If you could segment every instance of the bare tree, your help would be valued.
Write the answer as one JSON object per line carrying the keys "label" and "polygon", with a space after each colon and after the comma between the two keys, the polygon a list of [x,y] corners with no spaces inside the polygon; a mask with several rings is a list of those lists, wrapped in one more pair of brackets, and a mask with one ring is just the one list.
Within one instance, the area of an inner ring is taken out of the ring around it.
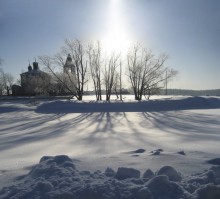
{"label": "bare tree", "polygon": [[59,84],[61,91],[61,93],[69,93],[73,95],[78,99],[79,97],[77,92],[78,88],[79,90],[77,82],[78,83],[76,74],[76,70],[74,65],[72,61],[71,55],[64,52],[63,51],[65,50],[62,50],[62,51],[54,55],[53,60],[53,61],[55,65],[60,67],[63,71],[55,74],[57,75],[55,76],[59,77],[57,83],[58,86]]}
{"label": "bare tree", "polygon": [[120,62],[120,66],[119,77],[119,85],[120,97],[121,102],[122,100],[122,62]]}
{"label": "bare tree", "polygon": [[115,94],[117,98],[118,99],[119,99],[119,95],[118,90],[120,81],[119,83],[119,73],[116,71],[114,79],[113,88]]}
{"label": "bare tree", "polygon": [[[4,90],[3,78],[2,75],[0,75],[0,95],[2,95],[3,94],[3,90]],[[0,67],[2,64],[3,60],[0,58]],[[3,70],[0,68],[0,72]],[[1,73],[0,73],[1,74]]]}
{"label": "bare tree", "polygon": [[104,73],[104,81],[106,93],[106,101],[109,101],[112,93],[112,90],[114,83],[116,72],[117,67],[120,65],[120,55],[115,55],[115,53],[112,53],[112,54],[107,62],[105,66]]}
{"label": "bare tree", "polygon": [[[56,80],[56,81],[60,83],[58,84],[63,86],[65,90],[74,96],[79,100],[83,100],[82,99],[84,92],[84,87],[88,80],[86,79],[87,69],[87,61],[86,59],[84,47],[82,43],[78,40],[72,40],[66,39],[65,41],[65,45],[61,48],[61,52],[58,53],[52,57],[46,55],[42,56],[39,57],[39,58],[41,62],[48,70]],[[57,67],[61,67],[63,70],[61,73],[59,70],[59,73],[56,71]],[[66,61],[68,61],[72,63],[66,67]]]}
{"label": "bare tree", "polygon": [[122,62],[120,62],[119,67],[119,71],[116,71],[114,83],[114,89],[117,99],[120,99],[122,102]]}
{"label": "bare tree", "polygon": [[3,69],[0,68],[0,95],[1,95],[5,92],[8,94],[6,95],[10,95],[10,91],[13,83],[14,82],[14,78],[11,74],[7,73],[4,72]]}
{"label": "bare tree", "polygon": [[65,46],[63,47],[63,51],[66,55],[70,54],[72,58],[73,64],[74,69],[71,71],[75,71],[76,79],[76,96],[78,100],[82,100],[82,99],[84,92],[84,87],[87,82],[88,81],[86,77],[87,71],[87,63],[84,46],[83,46],[82,42],[76,39],[74,40],[66,39],[65,42]]}
{"label": "bare tree", "polygon": [[88,49],[87,51],[91,75],[95,91],[97,101],[98,100],[102,100],[102,96],[101,89],[102,91],[101,84],[101,50],[100,43],[98,42],[94,43],[96,44],[91,43],[88,45]]}
{"label": "bare tree", "polygon": [[[42,55],[44,56],[39,56],[39,61],[40,59],[41,64],[45,66],[50,74],[51,74],[52,78],[52,84],[55,85],[56,85],[56,90],[52,91],[54,93],[62,94],[63,93],[68,92],[74,96],[76,96],[75,88],[74,90],[73,88],[72,90],[72,86],[76,87],[75,86],[77,85],[73,84],[70,85],[69,81],[69,76],[67,76],[71,74],[67,74],[56,72],[56,67],[58,63],[58,59],[57,57],[58,55],[53,56],[55,57],[51,57],[47,55]],[[53,88],[51,89],[53,90]]]}
{"label": "bare tree", "polygon": [[178,71],[172,69],[168,69],[168,67],[166,71],[165,82],[165,93],[167,96],[167,88],[168,82],[172,80],[173,78],[173,77],[177,76],[178,72]]}
{"label": "bare tree", "polygon": [[[162,86],[167,77],[165,75],[167,70],[168,70],[164,65],[168,57],[167,55],[160,55],[157,59],[155,56],[151,51],[148,51],[139,44],[135,44],[127,56],[128,66],[128,74],[136,100],[142,100],[142,96],[144,95],[148,95],[148,99],[150,97],[152,89],[153,90],[154,90],[159,87]],[[169,74],[172,76],[172,73]]]}
{"label": "bare tree", "polygon": [[[3,79],[1,75],[0,76],[0,95],[3,95],[4,87]],[[1,70],[0,69],[0,71],[1,71]]]}

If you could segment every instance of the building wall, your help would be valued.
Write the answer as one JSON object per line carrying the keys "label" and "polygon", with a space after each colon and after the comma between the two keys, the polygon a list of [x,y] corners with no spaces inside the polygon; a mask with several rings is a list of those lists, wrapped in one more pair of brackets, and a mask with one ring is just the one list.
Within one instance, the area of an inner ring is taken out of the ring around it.
{"label": "building wall", "polygon": [[27,96],[35,95],[39,95],[48,94],[49,92],[51,82],[51,78],[50,75],[40,70],[38,66],[38,64],[35,60],[35,62],[33,62],[33,68],[30,64],[28,67],[28,71],[20,75],[21,77],[21,86],[15,85],[13,85],[12,94],[15,95],[29,95]]}
{"label": "building wall", "polygon": [[21,85],[22,91],[24,95],[40,95],[44,94],[49,93],[50,80],[50,76],[47,74],[42,72],[42,73],[31,74],[25,73],[27,74],[21,74]]}

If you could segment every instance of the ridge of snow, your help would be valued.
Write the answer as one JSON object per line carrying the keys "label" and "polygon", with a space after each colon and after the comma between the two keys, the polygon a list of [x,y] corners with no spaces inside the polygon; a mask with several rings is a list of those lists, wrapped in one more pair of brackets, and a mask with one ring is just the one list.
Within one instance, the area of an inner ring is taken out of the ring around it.
{"label": "ridge of snow", "polygon": [[[220,197],[220,166],[215,166],[200,174],[197,174],[183,178],[179,178],[179,173],[173,168],[169,166],[166,166],[162,168],[150,178],[146,178],[140,177],[140,171],[130,168],[119,168],[114,176],[109,176],[99,170],[92,173],[89,171],[81,171],[77,170],[72,159],[65,155],[61,155],[57,156],[48,156],[42,157],[40,161],[28,174],[24,176],[13,185],[3,188],[0,192],[0,199],[27,199],[31,198],[40,199],[64,198],[93,199],[149,199],[174,199],[178,198],[191,199],[216,199]],[[122,174],[124,178],[118,178]],[[108,170],[114,171],[110,167]]]}

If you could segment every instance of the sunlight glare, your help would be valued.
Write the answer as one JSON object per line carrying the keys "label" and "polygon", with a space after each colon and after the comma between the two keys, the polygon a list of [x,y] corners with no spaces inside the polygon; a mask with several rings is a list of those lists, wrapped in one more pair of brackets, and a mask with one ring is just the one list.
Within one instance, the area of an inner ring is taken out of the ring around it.
{"label": "sunlight glare", "polygon": [[122,19],[120,7],[120,0],[112,0],[110,6],[110,11],[108,24],[109,24],[107,32],[105,33],[103,38],[101,40],[102,46],[105,52],[108,54],[112,52],[125,54],[128,49],[130,45],[130,41],[129,39],[128,32],[125,27],[124,24],[125,24]]}

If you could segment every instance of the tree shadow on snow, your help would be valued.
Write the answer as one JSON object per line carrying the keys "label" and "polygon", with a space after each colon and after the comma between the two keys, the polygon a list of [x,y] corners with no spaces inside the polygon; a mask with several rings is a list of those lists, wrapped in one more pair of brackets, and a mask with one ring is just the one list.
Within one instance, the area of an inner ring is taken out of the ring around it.
{"label": "tree shadow on snow", "polygon": [[140,124],[142,127],[147,128],[152,127],[150,128],[155,128],[159,129],[165,133],[173,134],[174,136],[178,135],[182,141],[191,142],[195,142],[203,140],[205,141],[220,140],[219,132],[220,128],[220,118],[213,115],[205,114],[206,113],[201,114],[197,113],[182,111],[174,112],[143,112],[142,114],[145,118]]}
{"label": "tree shadow on snow", "polygon": [[6,150],[20,146],[24,144],[37,142],[41,140],[45,140],[56,137],[63,136],[68,128],[70,128],[81,121],[85,120],[90,114],[90,113],[81,114],[73,119],[67,119],[62,121],[61,118],[67,115],[63,113],[61,114],[50,114],[46,115],[38,114],[34,115],[34,114],[29,112],[21,118],[19,114],[17,117],[15,116],[12,118],[1,118],[0,123],[4,124],[4,128],[0,128],[0,151]]}
{"label": "tree shadow on snow", "polygon": [[[108,150],[107,148],[111,146],[115,142],[125,145],[131,146],[133,141],[131,138],[131,140],[127,139],[127,132],[120,132],[117,127],[124,125],[124,120],[126,120],[127,124],[131,130],[134,137],[140,141],[144,141],[142,136],[140,132],[134,126],[133,121],[129,120],[124,112],[120,112],[110,113],[112,112],[86,113],[74,114],[70,116],[64,113],[54,114],[39,114],[27,112],[21,120],[20,116],[16,117],[11,116],[13,120],[8,121],[8,118],[0,122],[5,123],[8,122],[3,128],[0,128],[1,131],[0,136],[0,151],[2,151],[18,147],[23,145],[35,143],[48,140],[65,136],[66,133],[68,133],[68,139],[65,141],[69,144],[74,146],[80,143],[85,147],[91,147],[94,153],[100,153],[100,151]],[[57,147],[55,146],[49,146],[52,147]]]}
{"label": "tree shadow on snow", "polygon": [[[214,118],[214,116],[195,113],[192,114],[181,110],[201,109],[220,108],[220,99],[216,98],[188,97],[190,98],[175,100],[159,100],[139,102],[115,102],[110,103],[106,102],[88,102],[90,103],[71,101],[61,101],[47,102],[37,107],[35,112],[28,111],[24,112],[21,119],[21,114],[17,114],[5,117],[0,115],[0,124],[4,124],[0,129],[0,151],[17,147],[25,144],[29,144],[64,136],[67,132],[69,133],[67,142],[74,145],[80,143],[86,147],[93,145],[94,153],[99,152],[103,150],[113,143],[125,145],[132,147],[135,142],[145,145],[147,137],[143,132],[145,128],[147,133],[148,128],[155,127],[161,129],[164,133],[177,134],[184,140],[189,141],[194,141],[204,139],[219,138],[217,134],[219,129],[220,118]],[[128,117],[127,112],[137,112],[139,118],[135,121]],[[127,125],[126,129],[130,132],[125,132],[117,127],[121,127]],[[148,141],[148,145],[154,144]],[[66,114],[68,113],[79,113],[77,114]],[[141,131],[139,126],[143,127]],[[77,139],[74,138],[79,135]]]}

